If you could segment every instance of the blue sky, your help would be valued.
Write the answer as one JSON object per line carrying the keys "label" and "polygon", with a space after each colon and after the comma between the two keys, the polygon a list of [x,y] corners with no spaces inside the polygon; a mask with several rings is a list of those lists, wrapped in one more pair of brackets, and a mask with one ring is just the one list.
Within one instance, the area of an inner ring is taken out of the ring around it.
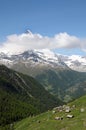
{"label": "blue sky", "polygon": [[[82,39],[86,39],[86,0],[0,0],[0,43],[3,44],[4,44],[3,42],[7,43],[6,38],[9,35],[15,34],[19,35],[26,31],[25,30],[29,29],[34,33],[32,34],[37,33],[43,36],[52,37],[57,34],[66,32],[68,35],[78,37],[76,38]],[[59,48],[54,48],[58,53],[59,51],[62,53],[67,54],[71,53],[85,55],[85,52],[83,52],[84,48],[81,50],[81,48],[79,47],[68,49],[69,47],[65,49],[64,45],[62,48],[58,49]],[[85,46],[85,45],[86,44],[82,45]]]}

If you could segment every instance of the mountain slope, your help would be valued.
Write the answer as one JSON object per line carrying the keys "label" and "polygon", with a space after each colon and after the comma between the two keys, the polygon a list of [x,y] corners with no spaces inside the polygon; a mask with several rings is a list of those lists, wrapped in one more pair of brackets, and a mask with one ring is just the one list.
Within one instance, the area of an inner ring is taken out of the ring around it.
{"label": "mountain slope", "polygon": [[15,70],[31,76],[37,79],[45,88],[47,90],[51,93],[58,97],[58,95],[60,99],[65,101],[67,102],[75,98],[77,98],[85,94],[86,94],[86,73],[82,73],[76,72],[70,69],[71,67],[72,69],[71,65],[75,64],[79,66],[80,65],[76,64],[76,59],[79,63],[81,60],[81,64],[85,65],[85,56],[84,58],[80,57],[75,58],[74,56],[70,57],[71,56],[67,56],[57,55],[52,52],[48,50],[40,50],[42,51],[34,50],[29,50],[21,54],[15,55],[7,55],[2,53],[1,56],[0,60],[1,64],[4,64],[10,68],[14,69]]}
{"label": "mountain slope", "polygon": [[57,99],[53,96],[48,93],[37,81],[31,77],[26,75],[24,75],[15,71],[9,69],[2,65],[1,67],[0,65],[0,125],[4,124],[3,125],[11,123],[13,121],[15,121],[31,115],[34,115],[52,108],[52,107],[57,105],[61,103],[60,100]]}
{"label": "mountain slope", "polygon": [[[86,130],[86,96],[84,96],[80,98],[71,103],[66,105],[66,106],[71,108],[71,112],[69,113],[65,113],[65,111],[64,110],[60,112],[57,112],[53,114],[53,112],[52,111],[54,110],[50,111],[49,111],[45,113],[39,115],[35,117],[25,119],[20,122],[17,122],[14,126],[15,130],[34,130],[32,129],[37,130],[46,130],[44,129],[51,130]],[[63,119],[61,120],[55,120],[55,117],[63,117]],[[71,118],[67,118],[67,115],[72,115],[75,117]]]}
{"label": "mountain slope", "polygon": [[84,95],[85,93],[86,95],[86,73],[80,73],[75,71],[69,70],[48,70],[46,71],[45,71],[41,74],[37,75],[36,78],[44,87],[45,85],[45,87],[48,91],[66,102],[70,101],[74,99]]}

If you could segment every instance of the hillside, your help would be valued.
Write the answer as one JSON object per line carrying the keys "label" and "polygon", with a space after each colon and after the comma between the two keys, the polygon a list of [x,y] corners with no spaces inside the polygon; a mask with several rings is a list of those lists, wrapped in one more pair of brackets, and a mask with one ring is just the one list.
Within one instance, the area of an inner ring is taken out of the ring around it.
{"label": "hillside", "polygon": [[[19,122],[14,125],[15,130],[34,130],[32,129],[37,130],[86,130],[86,96],[84,96],[80,98],[71,103],[66,105],[67,107],[68,105],[71,109],[71,112],[69,113],[64,112],[66,111],[62,111],[54,113],[53,114],[53,110],[39,115],[35,117],[33,117],[27,118]],[[71,118],[67,118],[67,115],[72,115],[75,117]],[[62,119],[60,120],[55,120],[56,117],[62,117]]]}
{"label": "hillside", "polygon": [[45,88],[47,90],[54,95],[58,97],[62,100],[64,100],[64,102],[67,102],[77,98],[86,94],[86,73],[82,73],[67,69],[58,69],[52,70],[54,69],[50,69],[48,70],[47,70],[42,73],[41,73],[35,77]]}
{"label": "hillside", "polygon": [[22,74],[15,71],[11,70],[6,67],[2,65],[1,67],[0,65],[0,125],[3,125],[8,124],[14,121],[19,120],[28,116],[35,115],[39,113],[43,112],[49,109],[53,108],[53,106],[55,106],[61,103],[61,101],[57,99],[44,89],[42,85],[39,84],[36,80],[29,76],[25,75]]}

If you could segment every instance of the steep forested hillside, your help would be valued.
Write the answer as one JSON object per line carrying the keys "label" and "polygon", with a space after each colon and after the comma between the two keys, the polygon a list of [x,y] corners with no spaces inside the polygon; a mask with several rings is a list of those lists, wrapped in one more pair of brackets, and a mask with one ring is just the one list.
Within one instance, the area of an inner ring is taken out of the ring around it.
{"label": "steep forested hillside", "polygon": [[4,66],[0,66],[0,125],[3,125],[8,124],[14,121],[19,120],[23,118],[31,115],[35,115],[39,113],[47,110],[52,108],[57,105],[61,103],[60,100],[57,99],[44,89],[42,85],[41,85],[34,79],[33,78],[26,75],[21,74],[15,71],[11,70]]}

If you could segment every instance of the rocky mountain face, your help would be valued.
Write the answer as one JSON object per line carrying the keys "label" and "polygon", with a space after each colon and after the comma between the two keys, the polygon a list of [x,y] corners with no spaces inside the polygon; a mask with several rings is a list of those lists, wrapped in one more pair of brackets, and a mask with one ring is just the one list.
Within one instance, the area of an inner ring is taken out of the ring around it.
{"label": "rocky mountain face", "polygon": [[[40,50],[42,51],[34,50],[29,50],[27,51],[17,55],[10,55],[2,53],[0,55],[0,64],[3,64],[10,68],[11,68],[17,71],[31,76],[37,79],[45,88],[47,90],[52,94],[58,97],[62,100],[66,101],[66,102],[83,95],[86,93],[86,73],[82,73],[85,72],[86,60],[86,58],[85,57],[77,56],[64,56],[59,54],[55,54],[52,52],[48,50]],[[76,72],[78,71],[76,70],[80,71],[81,72]],[[75,69],[76,71],[74,71]]]}

